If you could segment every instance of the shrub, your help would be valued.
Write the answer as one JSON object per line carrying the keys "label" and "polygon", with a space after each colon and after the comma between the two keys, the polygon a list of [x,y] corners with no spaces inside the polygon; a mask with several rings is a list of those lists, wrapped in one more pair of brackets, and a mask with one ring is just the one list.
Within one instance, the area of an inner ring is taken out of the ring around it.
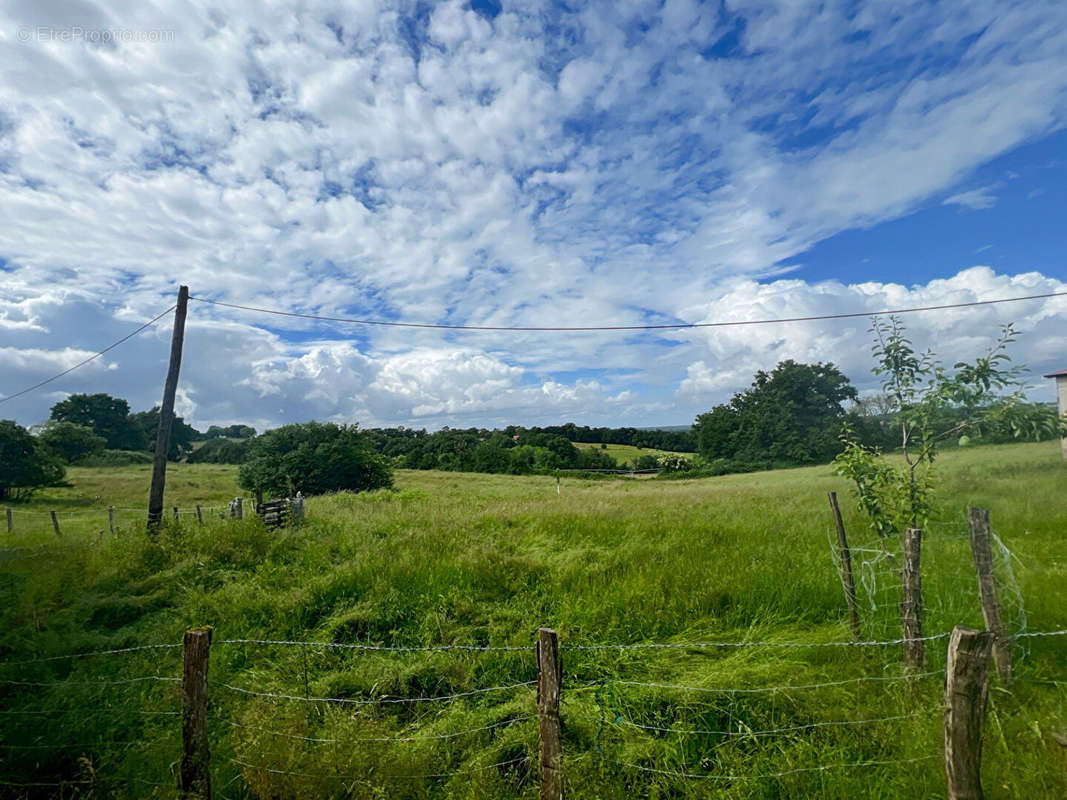
{"label": "shrub", "polygon": [[392,487],[392,467],[388,458],[373,452],[367,439],[354,425],[348,426],[311,422],[287,425],[249,440],[246,458],[239,471],[239,483],[244,489],[264,491],[278,496],[300,492],[307,495],[343,490],[357,491]]}
{"label": "shrub", "polygon": [[10,420],[2,420],[0,424],[0,500],[10,497],[17,499],[27,496],[39,488],[64,485],[65,470],[57,455],[42,444],[24,428]]}
{"label": "shrub", "polygon": [[65,463],[70,464],[83,457],[103,451],[107,442],[103,437],[96,435],[90,427],[69,422],[51,420],[41,425],[37,436],[39,441],[52,450]]}
{"label": "shrub", "polygon": [[230,439],[220,438],[215,438],[205,442],[202,446],[190,453],[186,460],[191,463],[242,464],[247,456],[248,440],[235,441]]}

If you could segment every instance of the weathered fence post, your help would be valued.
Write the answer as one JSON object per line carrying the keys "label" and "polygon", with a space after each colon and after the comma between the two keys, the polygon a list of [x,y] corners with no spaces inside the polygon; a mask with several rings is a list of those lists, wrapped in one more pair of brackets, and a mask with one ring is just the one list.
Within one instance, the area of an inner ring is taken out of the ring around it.
{"label": "weathered fence post", "polygon": [[1009,641],[1002,618],[1002,611],[996,587],[991,546],[991,531],[989,510],[971,506],[968,510],[971,545],[978,582],[984,620],[986,629],[994,634],[993,655],[999,677],[1003,683],[1010,683],[1012,678],[1012,658]]}
{"label": "weathered fence post", "polygon": [[983,800],[980,775],[981,765],[982,729],[988,693],[987,667],[994,638],[994,633],[956,626],[950,636],[946,668],[944,704],[944,750],[947,790],[947,800]]}
{"label": "weathered fence post", "polygon": [[236,517],[239,521],[243,519],[243,498],[239,497],[236,500]]}
{"label": "weathered fence post", "polygon": [[6,514],[7,532],[10,533],[13,531],[13,514],[12,510],[9,506],[6,510]]}
{"label": "weathered fence post", "polygon": [[180,788],[183,797],[211,800],[210,755],[207,725],[208,685],[208,674],[212,633],[211,626],[186,631],[184,638],[183,653],[182,703],[182,728],[183,752],[180,768]]}
{"label": "weathered fence post", "polygon": [[177,507],[173,507],[173,518],[175,522],[179,522],[179,508]]}
{"label": "weathered fence post", "polygon": [[50,513],[51,519],[54,529],[56,536],[62,536],[59,523],[57,516],[56,511],[52,510]]}
{"label": "weathered fence post", "polygon": [[304,516],[304,498],[301,492],[298,491],[294,499],[292,506],[292,516],[293,522],[297,525],[302,523]]}
{"label": "weathered fence post", "polygon": [[922,530],[910,528],[905,531],[904,542],[904,563],[901,575],[902,588],[901,612],[903,639],[903,661],[905,666],[922,669],[925,662],[925,644],[923,640],[923,612],[920,565]]}
{"label": "weathered fence post", "polygon": [[198,503],[196,506],[196,514],[198,522],[198,525],[203,526],[203,519],[201,507]]}
{"label": "weathered fence post", "polygon": [[563,800],[562,767],[561,726],[559,712],[561,673],[561,663],[559,655],[557,632],[548,628],[540,628],[537,649],[538,673],[538,696],[537,700],[539,721],[540,795],[541,800]]}
{"label": "weathered fence post", "polygon": [[851,556],[844,524],[837,498],[837,493],[832,491],[828,493],[829,501],[834,518],[841,557],[842,580],[844,589],[850,624],[855,639],[861,639],[860,620],[858,610]]}
{"label": "weathered fence post", "polygon": [[109,506],[108,511],[109,527],[110,533],[113,537],[115,533],[115,510],[113,506]]}

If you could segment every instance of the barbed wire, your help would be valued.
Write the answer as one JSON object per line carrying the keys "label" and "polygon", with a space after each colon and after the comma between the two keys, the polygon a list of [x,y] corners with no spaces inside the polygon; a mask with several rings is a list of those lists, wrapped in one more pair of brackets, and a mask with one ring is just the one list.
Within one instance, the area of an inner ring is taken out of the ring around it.
{"label": "barbed wire", "polygon": [[453,700],[482,694],[508,690],[536,685],[537,681],[527,681],[510,685],[490,687],[447,695],[437,696],[405,698],[393,698],[385,697],[372,700],[368,699],[308,697],[256,691],[223,683],[209,682],[213,685],[219,686],[240,693],[254,696],[303,702],[320,702],[363,706],[368,705],[401,704]]}
{"label": "barbed wire", "polygon": [[490,730],[533,719],[533,716],[525,715],[484,726],[443,734],[415,736],[393,737],[323,738],[307,737],[257,726],[246,725],[228,720],[220,720],[229,726],[239,729],[252,730],[276,736],[313,743],[369,743],[412,742],[451,739],[470,734]]}
{"label": "barbed wire", "polygon": [[[485,771],[492,769],[528,761],[530,756],[523,756],[518,758],[464,770],[438,773],[413,775],[394,775],[382,776],[392,780],[421,780],[448,777]],[[321,780],[334,780],[366,782],[366,779],[360,776],[333,774],[318,774],[281,770],[250,764],[239,759],[230,759],[230,763],[254,769],[259,769],[270,773],[291,776],[313,778]]]}
{"label": "barbed wire", "polygon": [[875,766],[885,766],[914,763],[943,758],[939,755],[929,755],[914,758],[891,760],[873,760],[822,765],[804,768],[799,768],[772,773],[758,773],[743,775],[724,775],[692,773],[684,771],[674,771],[651,768],[628,762],[616,761],[621,766],[666,776],[690,779],[721,781],[729,781],[773,779],[809,772],[820,772],[836,769],[855,768]]}
{"label": "barbed wire", "polygon": [[951,633],[945,632],[927,636],[886,640],[813,642],[775,642],[771,641],[725,642],[659,643],[581,645],[560,645],[560,650],[623,650],[646,649],[699,649],[765,647],[772,648],[864,647],[875,646],[893,646],[908,643],[934,641],[950,637]]}
{"label": "barbed wire", "polygon": [[819,683],[745,688],[718,688],[693,686],[624,680],[605,681],[614,685],[625,685],[638,687],[721,694],[745,694],[768,693],[826,688],[868,682],[904,682],[934,676],[941,676],[945,673],[941,669],[896,676],[867,676]]}
{"label": "barbed wire", "polygon": [[126,684],[148,681],[169,682],[180,683],[182,679],[177,677],[155,676],[142,676],[125,679],[108,680],[104,679],[89,681],[74,681],[68,680],[62,681],[40,682],[34,681],[0,680],[0,683],[8,685],[42,686],[64,686],[81,685],[100,686]]}
{"label": "barbed wire", "polygon": [[227,639],[214,644],[227,645],[239,645],[292,646],[318,648],[395,652],[417,652],[462,651],[483,652],[530,651],[534,650],[534,645],[519,646],[440,645],[434,646],[384,646],[364,644],[287,640],[245,639]]}
{"label": "barbed wire", "polygon": [[183,648],[181,643],[162,643],[158,644],[143,645],[105,650],[83,652],[16,661],[0,661],[0,667],[38,663],[69,659],[122,654],[150,650]]}
{"label": "barbed wire", "polygon": [[666,733],[693,735],[717,735],[733,737],[755,737],[777,735],[826,727],[857,726],[903,720],[928,715],[932,712],[927,710],[921,712],[868,719],[818,722],[772,729],[746,731],[683,729],[639,724],[620,716],[613,720],[613,724],[622,725],[638,729]]}

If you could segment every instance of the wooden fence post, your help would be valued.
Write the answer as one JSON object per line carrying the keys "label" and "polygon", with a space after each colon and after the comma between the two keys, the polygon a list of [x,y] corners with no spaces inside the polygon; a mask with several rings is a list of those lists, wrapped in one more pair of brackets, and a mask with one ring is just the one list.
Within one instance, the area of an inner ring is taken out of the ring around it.
{"label": "wooden fence post", "polygon": [[173,518],[175,522],[179,522],[179,508],[177,507],[173,507]]}
{"label": "wooden fence post", "polygon": [[56,511],[52,510],[50,513],[51,519],[54,529],[56,536],[62,536],[59,523],[57,516]]}
{"label": "wooden fence post", "polygon": [[13,514],[12,510],[9,506],[6,510],[6,514],[7,532],[10,533],[13,531]]}
{"label": "wooden fence post", "polygon": [[1012,678],[1012,656],[1009,641],[1002,618],[1002,611],[996,587],[991,546],[991,531],[989,510],[971,506],[968,510],[971,545],[978,582],[984,620],[986,629],[994,634],[993,655],[1000,680],[1006,684],[1010,683]]}
{"label": "wooden fence post", "polygon": [[944,704],[944,750],[947,790],[947,800],[983,800],[980,772],[981,766],[982,729],[988,693],[987,667],[994,638],[994,633],[955,626],[950,638],[946,668]]}
{"label": "wooden fence post", "polygon": [[850,551],[845,528],[838,502],[836,492],[830,491],[828,496],[836,527],[839,548],[841,555],[841,564],[842,578],[850,624],[855,639],[861,639],[860,619],[858,611],[853,571]]}
{"label": "wooden fence post", "polygon": [[196,514],[198,522],[198,525],[203,526],[203,519],[201,507],[198,503],[196,506]]}
{"label": "wooden fence post", "polygon": [[212,631],[211,626],[187,631],[184,637],[183,652],[182,705],[182,728],[183,752],[180,768],[180,789],[183,797],[211,800],[210,753],[207,727],[208,677]]}
{"label": "wooden fence post", "polygon": [[113,506],[109,506],[108,511],[109,527],[110,533],[113,537],[115,533],[115,510]]}
{"label": "wooden fence post", "polygon": [[236,517],[239,521],[243,519],[243,498],[239,497],[236,500]]}
{"label": "wooden fence post", "polygon": [[922,670],[925,662],[925,644],[923,640],[923,609],[921,583],[920,562],[922,530],[910,528],[905,531],[904,542],[904,563],[901,575],[902,586],[901,614],[903,638],[903,661],[905,666]]}
{"label": "wooden fence post", "polygon": [[561,663],[559,655],[557,632],[548,628],[540,628],[537,649],[538,673],[538,695],[540,782],[540,800],[563,800],[561,726],[559,711],[561,676]]}

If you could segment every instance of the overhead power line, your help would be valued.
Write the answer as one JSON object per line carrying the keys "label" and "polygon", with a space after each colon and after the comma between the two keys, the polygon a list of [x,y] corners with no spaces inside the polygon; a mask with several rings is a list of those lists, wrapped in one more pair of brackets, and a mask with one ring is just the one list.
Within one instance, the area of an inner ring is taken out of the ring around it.
{"label": "overhead power line", "polygon": [[91,362],[132,338],[151,326],[173,310],[175,306],[169,308],[127,335],[86,359],[63,371],[43,381],[0,399],[0,404],[24,395],[56,380]]}
{"label": "overhead power line", "polygon": [[393,321],[325,316],[249,306],[190,296],[189,299],[229,308],[258,313],[313,320],[371,326],[468,331],[541,332],[571,332],[628,331],[711,328],[818,321],[955,309],[1066,296],[1067,290],[1026,296],[917,307],[782,318],[713,322],[634,325],[578,326],[491,326]]}

